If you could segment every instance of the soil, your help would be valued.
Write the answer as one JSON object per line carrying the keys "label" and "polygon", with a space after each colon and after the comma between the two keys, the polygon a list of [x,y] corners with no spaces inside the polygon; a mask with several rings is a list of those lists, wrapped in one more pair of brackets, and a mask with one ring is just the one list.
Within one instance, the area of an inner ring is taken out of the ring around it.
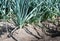
{"label": "soil", "polygon": [[[34,26],[30,25],[29,26],[25,26],[24,28],[21,29],[19,29],[14,32],[13,35],[12,35],[13,37],[7,37],[8,34],[9,34],[9,32],[11,32],[16,27],[12,25],[13,24],[5,23],[5,24],[7,24],[7,29],[8,29],[8,32],[6,31],[6,25],[3,25],[4,23],[1,22],[0,23],[1,26],[0,26],[1,28],[0,28],[0,41],[16,41],[17,40],[17,41],[60,41],[60,36],[58,35],[58,36],[52,37],[50,35],[47,35],[42,31],[42,29],[36,26],[34,27]],[[36,30],[36,29],[38,29]],[[15,37],[13,38],[13,37]],[[16,38],[14,39],[14,38]],[[15,40],[15,39],[17,39]]]}

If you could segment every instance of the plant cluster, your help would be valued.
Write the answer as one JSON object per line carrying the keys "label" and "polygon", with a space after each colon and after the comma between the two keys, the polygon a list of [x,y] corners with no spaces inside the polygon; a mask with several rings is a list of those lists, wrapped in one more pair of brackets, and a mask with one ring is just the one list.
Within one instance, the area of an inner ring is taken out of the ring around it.
{"label": "plant cluster", "polygon": [[25,23],[30,23],[35,22],[33,23],[38,22],[40,21],[40,22],[50,19],[51,20],[55,19],[56,16],[60,15],[60,0],[0,0],[0,19],[4,19],[7,20],[12,19],[16,25],[20,28],[22,28],[22,25],[23,27]]}

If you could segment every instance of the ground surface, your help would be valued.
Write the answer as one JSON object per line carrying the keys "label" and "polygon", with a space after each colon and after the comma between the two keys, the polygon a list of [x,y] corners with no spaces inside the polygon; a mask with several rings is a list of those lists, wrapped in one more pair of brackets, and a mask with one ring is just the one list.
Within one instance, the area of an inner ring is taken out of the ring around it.
{"label": "ground surface", "polygon": [[[13,34],[13,37],[19,41],[60,41],[60,36],[52,37],[45,34],[42,30],[42,29],[37,27],[35,30],[34,27],[30,25],[25,28],[16,30]],[[5,31],[4,33],[4,30],[7,29],[3,27],[2,31],[0,28],[0,41],[15,41],[11,36],[10,38],[6,36],[9,34]],[[33,33],[35,35],[32,35],[28,33],[26,32],[26,28],[30,30],[28,31],[29,33],[29,31]],[[40,35],[38,35],[39,34],[35,31],[37,28],[37,32],[38,31]],[[1,24],[0,24],[1,26],[3,25]],[[35,37],[37,36],[38,38]],[[14,27],[14,26],[13,25],[13,27]],[[9,28],[8,27],[8,29],[9,29]]]}

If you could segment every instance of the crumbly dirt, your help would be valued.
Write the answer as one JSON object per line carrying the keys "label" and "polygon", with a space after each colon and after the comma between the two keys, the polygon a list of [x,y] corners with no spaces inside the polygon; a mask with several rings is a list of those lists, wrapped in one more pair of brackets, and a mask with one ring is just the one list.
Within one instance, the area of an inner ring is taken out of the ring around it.
{"label": "crumbly dirt", "polygon": [[[13,33],[13,36],[15,39],[12,38],[12,37],[7,37],[8,34],[10,34],[4,30],[6,30],[6,28],[4,28],[4,27],[6,27],[6,26],[3,26],[3,29],[2,30],[0,29],[0,41],[16,41],[17,40],[17,41],[60,41],[60,36],[52,37],[51,36],[47,35],[42,30],[41,28],[37,27],[34,28],[34,26],[30,25],[29,26],[26,26],[23,29],[19,29],[15,31],[15,32]],[[12,29],[10,29],[11,28],[13,27],[7,26],[9,30],[9,29],[12,30]],[[28,32],[26,32],[26,29],[29,29],[27,30]],[[35,37],[37,36],[38,38]],[[2,26],[2,24],[0,24]],[[32,35],[31,33],[33,33]],[[13,28],[14,28],[14,25]],[[29,31],[31,31],[29,32]],[[38,34],[40,34],[38,35]],[[17,39],[15,40],[15,39]],[[10,28],[9,28],[10,27]],[[36,30],[37,29],[37,30]],[[29,30],[29,31],[28,30]],[[4,32],[5,31],[5,32]],[[39,33],[38,33],[39,32]]]}

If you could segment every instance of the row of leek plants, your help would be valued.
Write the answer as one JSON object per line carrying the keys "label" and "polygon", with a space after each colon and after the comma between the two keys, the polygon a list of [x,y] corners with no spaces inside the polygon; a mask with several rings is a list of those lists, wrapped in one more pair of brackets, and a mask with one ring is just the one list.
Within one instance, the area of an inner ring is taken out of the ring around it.
{"label": "row of leek plants", "polygon": [[[54,17],[60,15],[60,7],[59,3],[60,5],[60,0],[0,0],[0,19],[3,15],[3,19],[6,19],[4,20],[11,18],[18,27],[18,28],[22,28],[25,24],[26,22],[30,23],[35,22],[33,23],[37,22],[41,22],[45,20],[50,19],[52,20],[56,18]],[[12,15],[11,17],[7,15],[11,14]],[[12,16],[14,16],[15,14],[15,17]]]}

